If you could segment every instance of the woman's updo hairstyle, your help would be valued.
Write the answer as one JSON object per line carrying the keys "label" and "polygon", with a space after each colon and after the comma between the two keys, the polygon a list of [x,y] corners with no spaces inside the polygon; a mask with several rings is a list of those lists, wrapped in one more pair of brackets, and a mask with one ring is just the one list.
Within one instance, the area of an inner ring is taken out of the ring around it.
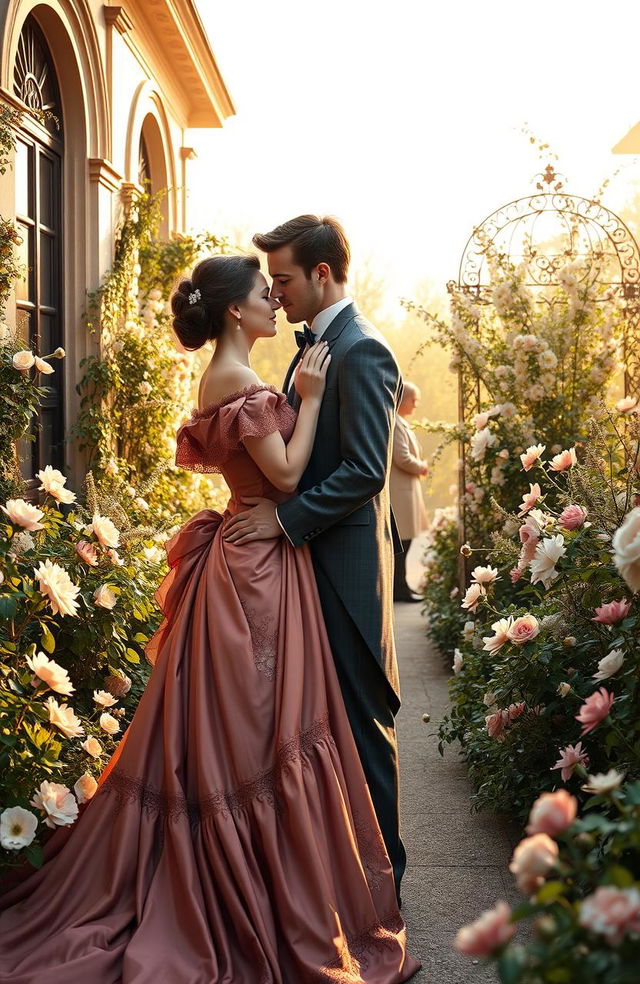
{"label": "woman's updo hairstyle", "polygon": [[216,255],[200,261],[194,268],[191,277],[180,282],[171,298],[174,331],[186,350],[195,350],[201,347],[210,339],[217,339],[223,332],[226,311],[229,305],[245,299],[253,289],[260,266],[257,256]]}

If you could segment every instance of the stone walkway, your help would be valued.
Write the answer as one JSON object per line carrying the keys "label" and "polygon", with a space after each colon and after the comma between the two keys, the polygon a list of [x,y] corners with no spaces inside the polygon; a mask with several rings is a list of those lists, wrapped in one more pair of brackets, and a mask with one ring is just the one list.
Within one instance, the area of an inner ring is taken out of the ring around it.
{"label": "stone walkway", "polygon": [[[497,815],[469,813],[471,789],[464,766],[454,746],[447,746],[444,758],[438,754],[436,733],[438,723],[448,707],[447,680],[449,674],[441,656],[427,640],[419,604],[398,603],[395,607],[397,644],[403,700],[398,720],[402,787],[401,796],[403,834],[408,856],[408,866],[402,889],[404,916],[408,925],[410,949],[423,962],[423,970],[413,979],[418,984],[465,984],[469,982],[486,983],[498,981],[493,969],[460,954],[450,945],[459,927],[473,920],[500,899],[518,903],[507,867],[519,831]],[[425,725],[421,716],[429,712],[431,721]]]}

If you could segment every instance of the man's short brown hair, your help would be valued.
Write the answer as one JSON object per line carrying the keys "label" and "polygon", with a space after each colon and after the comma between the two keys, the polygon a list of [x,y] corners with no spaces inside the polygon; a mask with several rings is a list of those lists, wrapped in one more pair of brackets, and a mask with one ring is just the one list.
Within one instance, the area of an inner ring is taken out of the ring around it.
{"label": "man's short brown hair", "polygon": [[292,246],[294,262],[303,268],[309,279],[312,271],[319,263],[327,263],[336,282],[343,285],[347,280],[350,257],[350,248],[343,228],[335,218],[310,215],[302,215],[284,223],[267,233],[253,235],[253,244],[263,252],[270,253],[288,245]]}

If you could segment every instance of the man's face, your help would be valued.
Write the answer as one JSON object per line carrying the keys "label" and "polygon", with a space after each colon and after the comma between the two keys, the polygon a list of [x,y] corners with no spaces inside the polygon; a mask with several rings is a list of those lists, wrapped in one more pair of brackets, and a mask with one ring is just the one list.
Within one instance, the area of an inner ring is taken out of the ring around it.
{"label": "man's face", "polygon": [[295,324],[305,322],[310,323],[322,307],[322,291],[319,285],[314,284],[312,270],[312,279],[308,279],[303,268],[294,263],[292,246],[284,246],[268,255],[268,269],[272,279],[271,296],[281,304],[289,323]]}

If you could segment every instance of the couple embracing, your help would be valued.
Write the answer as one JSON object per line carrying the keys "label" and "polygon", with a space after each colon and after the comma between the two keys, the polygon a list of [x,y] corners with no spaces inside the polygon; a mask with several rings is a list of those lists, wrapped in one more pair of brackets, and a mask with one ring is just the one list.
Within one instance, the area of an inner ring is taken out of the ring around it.
{"label": "couple embracing", "polygon": [[[165,617],[146,654],[155,667],[131,724],[100,779],[99,789],[71,831],[59,831],[47,846],[47,864],[0,899],[0,980],[20,984],[356,984],[399,984],[412,978],[420,966],[406,951],[406,931],[399,909],[405,857],[398,824],[398,765],[394,718],[400,703],[392,624],[392,587],[395,534],[386,485],[401,380],[395,358],[381,335],[360,315],[345,289],[350,253],[344,231],[334,219],[301,216],[253,240],[268,256],[270,287],[255,257],[223,255],[202,260],[171,297],[175,332],[185,348],[194,350],[214,339],[214,353],[200,381],[198,408],[178,431],[176,464],[200,472],[222,472],[231,494],[224,516],[206,508],[191,519],[166,545],[170,571],[156,595]],[[306,323],[282,390],[259,379],[249,365],[253,342],[276,335],[275,311],[282,306],[290,323]]]}

